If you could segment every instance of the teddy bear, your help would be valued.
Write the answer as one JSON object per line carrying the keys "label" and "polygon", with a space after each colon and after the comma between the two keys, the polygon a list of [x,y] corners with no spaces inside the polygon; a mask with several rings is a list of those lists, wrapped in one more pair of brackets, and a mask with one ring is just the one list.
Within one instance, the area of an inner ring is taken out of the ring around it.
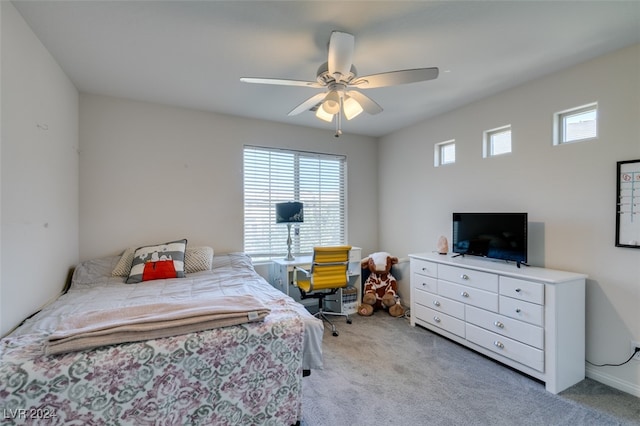
{"label": "teddy bear", "polygon": [[358,308],[358,314],[364,316],[371,316],[376,309],[386,309],[391,316],[398,317],[404,315],[404,310],[397,295],[397,281],[390,272],[392,265],[398,264],[398,258],[385,252],[377,252],[361,260],[361,268],[368,268],[371,273],[365,282],[362,303]]}

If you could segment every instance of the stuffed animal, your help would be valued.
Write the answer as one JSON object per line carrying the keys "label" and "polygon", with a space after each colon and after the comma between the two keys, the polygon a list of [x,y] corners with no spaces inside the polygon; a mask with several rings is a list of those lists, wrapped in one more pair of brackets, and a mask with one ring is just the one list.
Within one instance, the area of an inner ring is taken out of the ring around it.
{"label": "stuffed animal", "polygon": [[361,261],[361,268],[368,268],[371,272],[365,283],[362,303],[358,309],[358,314],[365,316],[370,316],[378,309],[386,309],[391,316],[398,317],[404,315],[404,310],[397,295],[397,281],[390,272],[392,265],[399,263],[397,258],[385,252],[379,252],[372,254]]}

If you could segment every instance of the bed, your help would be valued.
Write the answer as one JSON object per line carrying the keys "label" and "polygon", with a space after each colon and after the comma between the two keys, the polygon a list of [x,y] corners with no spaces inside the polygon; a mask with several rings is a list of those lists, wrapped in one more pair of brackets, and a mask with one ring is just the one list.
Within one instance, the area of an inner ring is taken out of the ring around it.
{"label": "bed", "polygon": [[[112,274],[121,257],[116,256],[82,262],[75,270],[67,292],[0,341],[0,407],[4,424],[121,424],[292,425],[301,419],[301,400],[303,371],[322,368],[322,347],[323,324],[307,312],[303,306],[270,285],[254,270],[250,257],[242,253],[214,255],[211,269],[187,274],[184,278],[160,279],[132,285]],[[134,309],[157,303],[200,303],[204,300],[248,295],[260,301],[269,310],[264,318],[239,324],[132,342],[112,344],[51,354],[51,338],[67,320],[90,317],[91,313],[123,307]]]}

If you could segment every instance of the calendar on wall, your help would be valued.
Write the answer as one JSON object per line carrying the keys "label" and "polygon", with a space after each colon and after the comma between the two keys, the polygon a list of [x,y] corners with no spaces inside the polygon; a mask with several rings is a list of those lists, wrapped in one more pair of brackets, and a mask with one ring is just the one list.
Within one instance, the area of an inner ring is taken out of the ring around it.
{"label": "calendar on wall", "polygon": [[621,247],[640,248],[640,160],[630,160],[617,162],[617,192],[616,215],[616,246]]}

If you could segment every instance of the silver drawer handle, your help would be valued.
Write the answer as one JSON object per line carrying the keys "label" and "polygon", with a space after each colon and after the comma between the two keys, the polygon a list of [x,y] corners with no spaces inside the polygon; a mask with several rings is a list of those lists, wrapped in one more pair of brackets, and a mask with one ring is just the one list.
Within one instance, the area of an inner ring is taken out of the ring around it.
{"label": "silver drawer handle", "polygon": [[461,294],[462,297],[469,297],[469,294],[465,291],[464,290]]}
{"label": "silver drawer handle", "polygon": [[494,341],[494,346],[498,347],[498,348],[502,349],[504,348],[504,344],[502,342],[498,341]]}
{"label": "silver drawer handle", "polygon": [[499,321],[495,321],[494,324],[496,327],[500,328],[504,328],[504,324]]}
{"label": "silver drawer handle", "polygon": [[434,299],[433,304],[438,307],[442,304],[438,301],[436,300],[435,300]]}
{"label": "silver drawer handle", "polygon": [[521,313],[521,309],[520,308],[516,308],[515,311],[517,313]]}
{"label": "silver drawer handle", "polygon": [[441,319],[439,317],[435,316],[433,318],[436,323],[440,323],[441,321]]}
{"label": "silver drawer handle", "polygon": [[469,276],[465,274],[462,274],[461,277],[461,279],[465,280],[469,280]]}
{"label": "silver drawer handle", "polygon": [[520,288],[516,288],[515,290],[518,294],[519,293],[522,291]]}

